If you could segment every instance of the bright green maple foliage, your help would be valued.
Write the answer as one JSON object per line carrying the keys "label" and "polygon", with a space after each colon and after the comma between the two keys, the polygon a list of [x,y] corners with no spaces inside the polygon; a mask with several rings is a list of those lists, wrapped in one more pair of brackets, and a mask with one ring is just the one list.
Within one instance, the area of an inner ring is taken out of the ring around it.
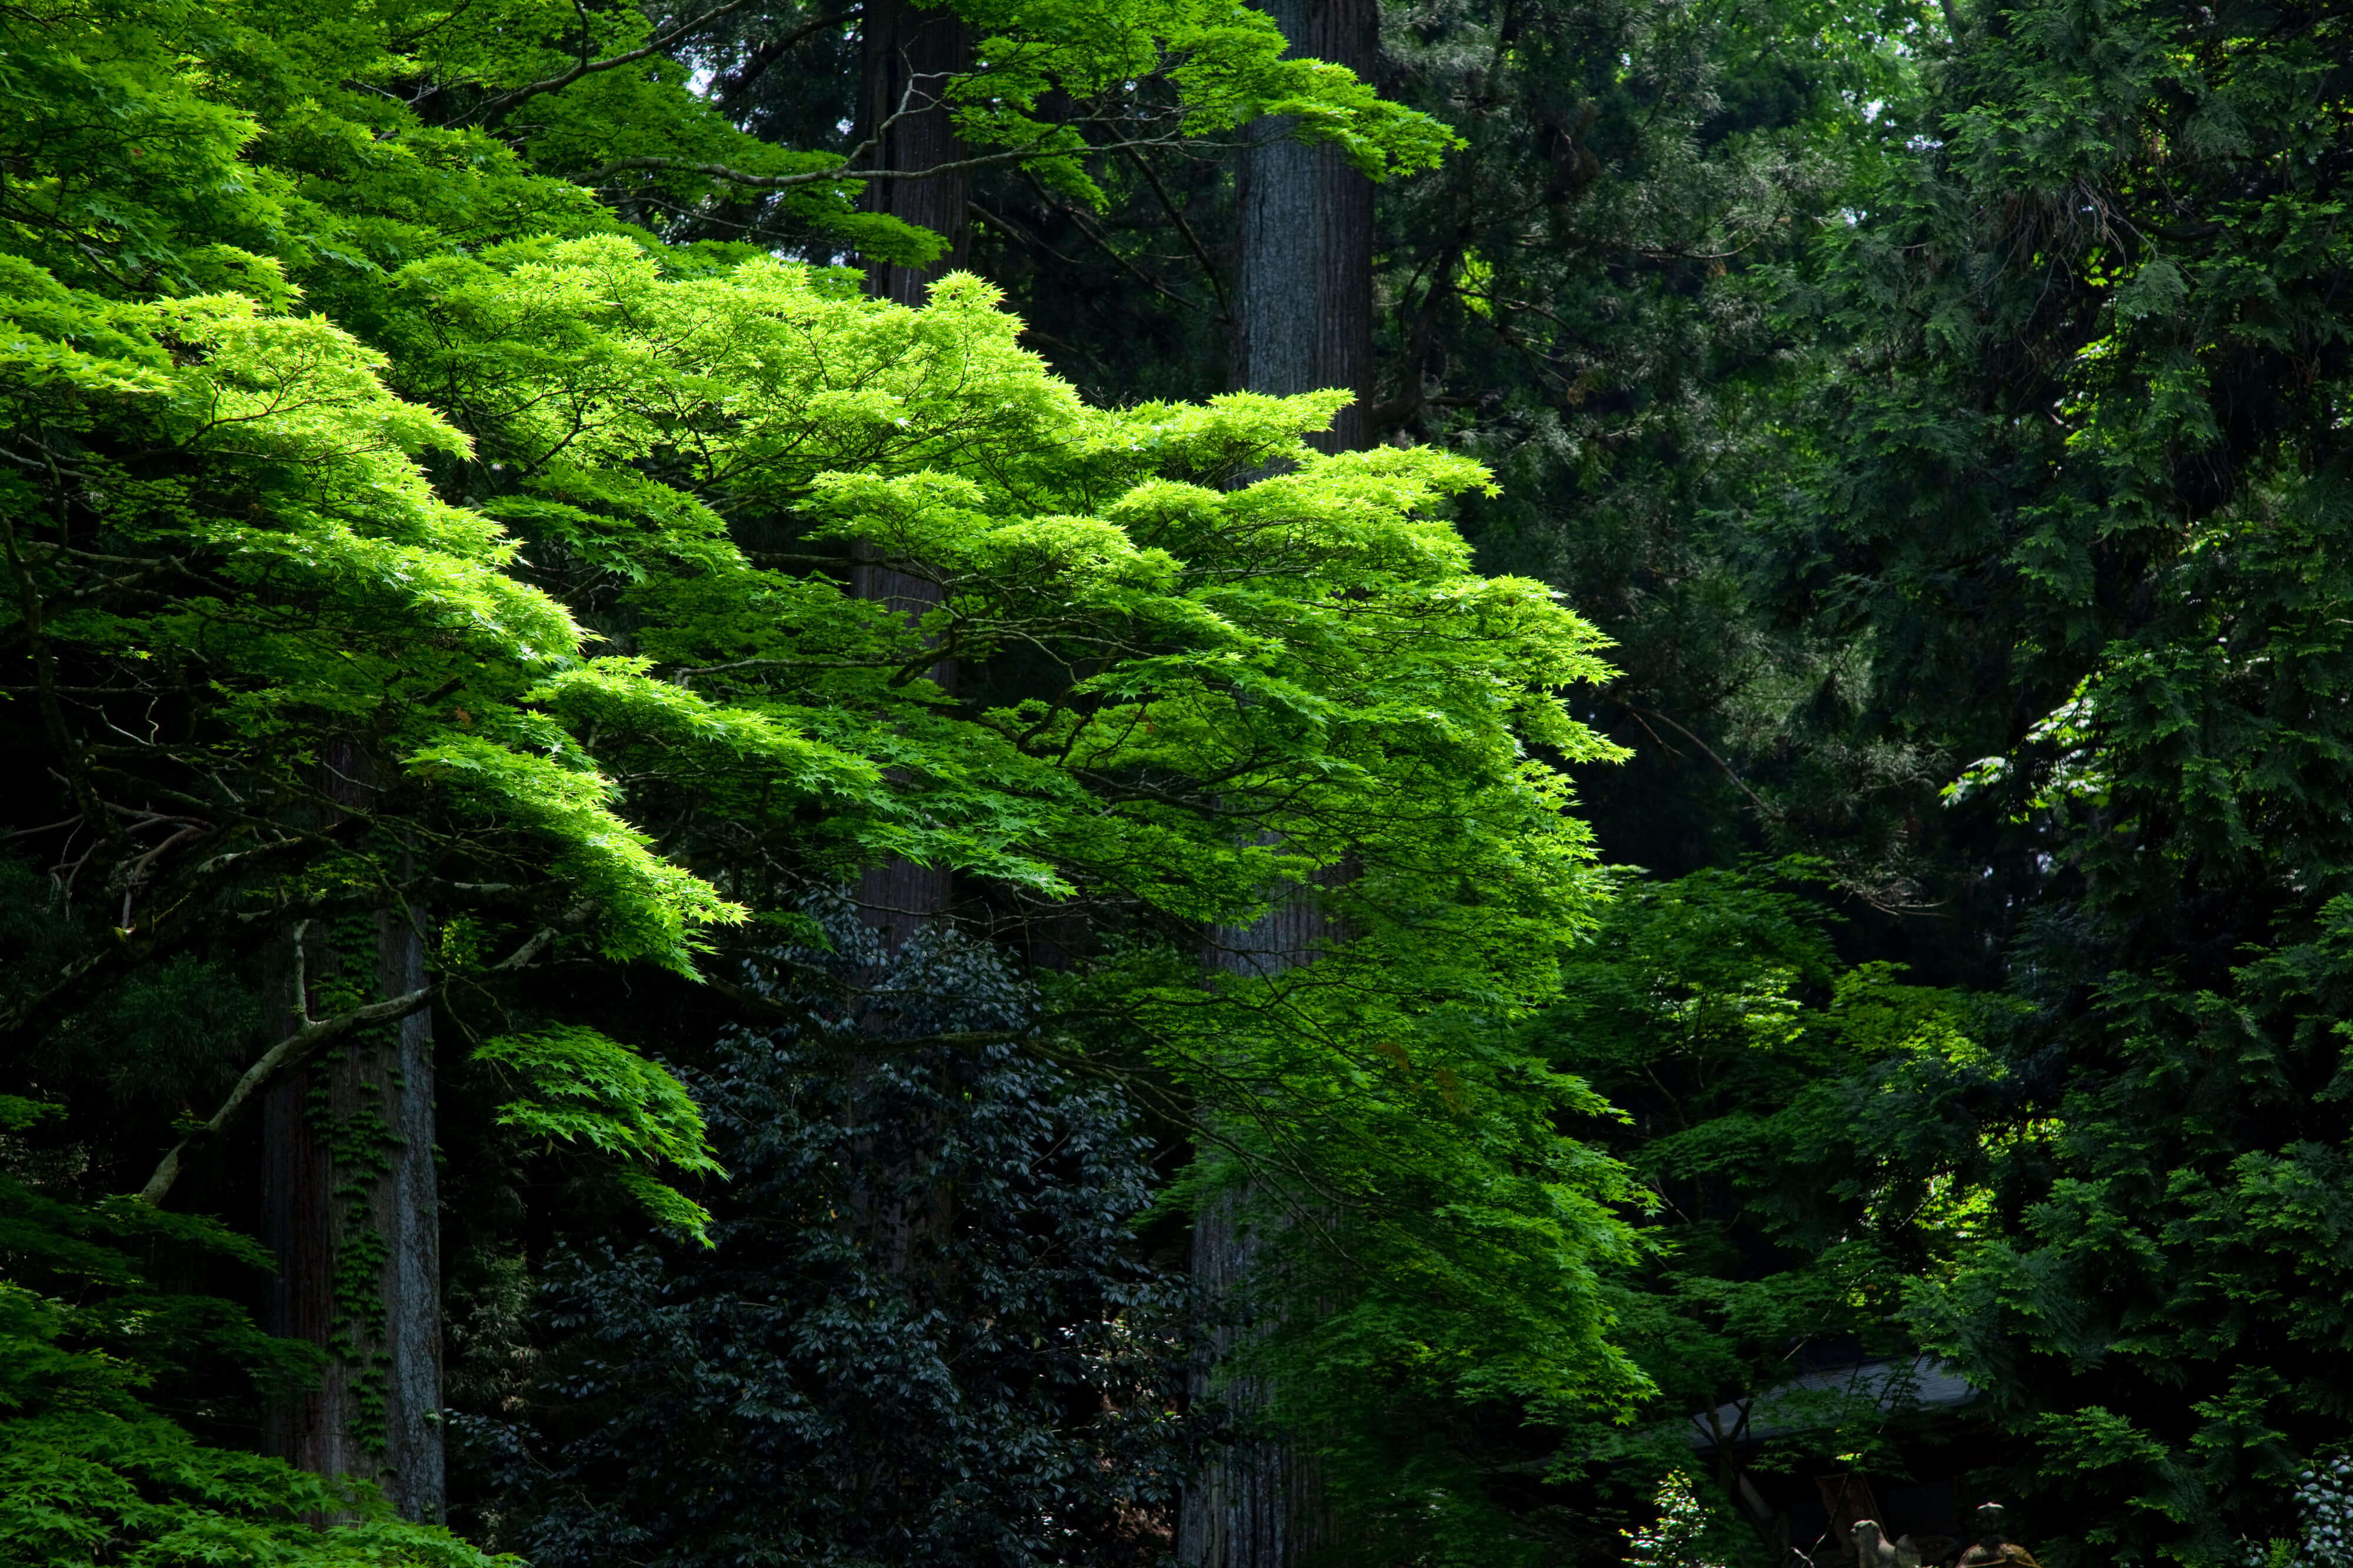
{"label": "bright green maple foliage", "polygon": [[[1476,576],[1443,508],[1489,481],[1475,463],[1428,448],[1322,456],[1304,445],[1339,395],[1093,409],[1045,371],[982,284],[952,279],[921,311],[863,300],[843,278],[754,255],[666,250],[455,115],[438,125],[377,89],[429,70],[333,17],[159,7],[9,18],[5,90],[20,106],[0,223],[0,521],[13,721],[90,838],[110,930],[11,992],[0,1029],[36,1043],[152,966],[199,951],[236,960],[301,921],[385,908],[432,911],[432,984],[485,994],[544,963],[650,967],[727,985],[763,962],[805,892],[892,855],[954,868],[994,895],[1087,914],[1114,955],[1073,981],[1052,1050],[1165,1085],[1280,1152],[1289,1174],[1345,1202],[1377,1288],[1319,1351],[1327,1372],[1402,1368],[1443,1393],[1607,1398],[1625,1379],[1603,1350],[1591,1270],[1615,1242],[1612,1174],[1552,1131],[1549,1108],[1577,1095],[1473,1023],[1541,1000],[1598,893],[1560,765],[1611,754],[1564,707],[1562,689],[1604,675],[1595,634],[1537,584]],[[691,1226],[696,1211],[659,1173],[712,1170],[676,1083],[629,1048],[570,1022],[488,1050],[524,1084],[507,1124],[612,1152],[655,1214]],[[1312,880],[1347,937],[1304,977],[1200,979],[1194,942]],[[467,92],[538,65],[498,53],[553,15],[513,6],[512,39],[474,11],[417,34]],[[1210,120],[1279,105],[1351,136],[1346,85],[1289,62],[1257,97],[1229,83],[1203,100]],[[848,592],[850,541],[943,590],[921,625]],[[28,1297],[22,1344],[72,1338],[71,1323]],[[1238,12],[1224,44],[1271,62],[1266,28]],[[132,837],[140,812],[173,814],[168,840]],[[672,84],[670,124],[698,123]]]}

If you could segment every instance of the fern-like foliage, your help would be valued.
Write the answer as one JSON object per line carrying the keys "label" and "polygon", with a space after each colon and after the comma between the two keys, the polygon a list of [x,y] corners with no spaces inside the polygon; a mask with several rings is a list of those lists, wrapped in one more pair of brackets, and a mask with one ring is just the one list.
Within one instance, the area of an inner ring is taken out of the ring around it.
{"label": "fern-like foliage", "polygon": [[709,1211],[653,1173],[665,1166],[688,1173],[726,1176],[708,1141],[701,1113],[683,1086],[664,1068],[586,1026],[567,1025],[529,1033],[497,1037],[477,1048],[474,1059],[502,1068],[522,1092],[499,1110],[499,1123],[534,1137],[589,1147],[621,1163],[618,1179],[633,1199],[656,1221],[708,1244]]}
{"label": "fern-like foliage", "polygon": [[[400,1521],[374,1487],[362,1479],[307,1474],[282,1460],[212,1446],[158,1408],[158,1391],[195,1361],[237,1365],[258,1387],[281,1387],[311,1373],[309,1348],[260,1333],[238,1307],[214,1298],[158,1292],[146,1279],[139,1258],[196,1253],[266,1268],[269,1258],[249,1240],[211,1221],[126,1200],[94,1205],[68,1203],[0,1173],[0,1561],[15,1568],[249,1564],[295,1568],[520,1568],[515,1558],[486,1556],[441,1528]],[[18,1133],[48,1117],[51,1106],[0,1095],[0,1132]]]}

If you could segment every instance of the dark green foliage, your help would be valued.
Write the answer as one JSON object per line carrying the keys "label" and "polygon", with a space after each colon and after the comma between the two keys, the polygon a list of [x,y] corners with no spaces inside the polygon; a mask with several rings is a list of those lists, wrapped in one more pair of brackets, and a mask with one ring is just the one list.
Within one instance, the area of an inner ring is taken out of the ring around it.
{"label": "dark green foliage", "polygon": [[1828,911],[1796,889],[1820,884],[1820,870],[1799,864],[1697,874],[1671,883],[1629,882],[1596,940],[1566,964],[1566,999],[1530,1023],[1527,1041],[1622,1108],[1622,1118],[1591,1123],[1588,1135],[1623,1160],[1651,1198],[1641,1263],[1616,1276],[1619,1335],[1654,1390],[1632,1431],[1586,1423],[1562,1456],[1580,1498],[1604,1520],[1643,1517],[1656,1488],[1679,1469],[1707,1479],[1713,1509],[1745,1559],[1769,1563],[1786,1547],[1775,1521],[1743,1508],[1734,1489],[1742,1471],[1810,1471],[1819,1456],[1850,1454],[1880,1476],[1902,1475],[1893,1439],[1918,1425],[1836,1389],[1775,1402],[1773,1425],[1788,1429],[1763,1446],[1735,1425],[1694,1451],[1693,1416],[1768,1393],[1810,1365],[1910,1354],[1906,1282],[1944,1273],[1982,1236],[1989,1216],[1968,1176],[1979,1172],[1978,1116],[2015,1100],[1986,1038],[2005,1033],[2006,1015],[1968,995],[1908,984],[1886,964],[1843,965],[1833,953]]}
{"label": "dark green foliage", "polygon": [[[2347,22],[2328,10],[2044,4],[1966,6],[1915,119],[1936,136],[1862,193],[1820,300],[1846,337],[1810,435],[1802,491],[1767,547],[1788,616],[1852,647],[1856,678],[1791,732],[1821,757],[1904,752],[1928,776],[1862,811],[1858,836],[1911,846],[1921,889],[2005,962],[2009,990],[2029,1007],[2000,1057],[2017,1097],[1972,1107],[1976,1149],[1921,1152],[1982,1192],[1983,1226],[1954,1263],[1915,1286],[1909,1320],[1988,1389],[1993,1414],[2021,1444],[2011,1477],[2044,1561],[2221,1562],[2273,1532],[2293,1474],[2342,1430],[2347,1367],[2337,1162],[2348,1128],[2338,1092],[2348,843],[2346,396],[2348,389]],[[1827,764],[1811,784],[1819,798],[1855,797]],[[1956,782],[1941,809],[1926,797],[1936,772]]]}
{"label": "dark green foliage", "polygon": [[98,1564],[169,1565],[226,1563],[387,1568],[492,1568],[492,1561],[440,1529],[397,1521],[365,1483],[306,1474],[279,1460],[199,1440],[190,1426],[231,1433],[249,1422],[254,1395],[289,1387],[314,1372],[307,1349],[259,1333],[242,1310],[218,1298],[154,1289],[147,1273],[207,1256],[245,1269],[268,1270],[271,1260],[249,1241],[211,1222],[117,1197],[90,1206],[63,1201],[18,1179],[16,1168],[58,1164],[50,1106],[3,1095],[0,1101],[0,1557],[29,1568],[94,1568]]}
{"label": "dark green foliage", "polygon": [[[1440,452],[1311,455],[1298,437],[1331,416],[1329,396],[1101,410],[1042,372],[983,284],[954,283],[921,313],[860,300],[842,279],[728,248],[666,247],[620,220],[829,157],[753,143],[685,93],[673,59],[554,81],[580,55],[649,36],[637,10],[250,6],[0,12],[13,112],[5,128],[7,347],[0,365],[0,533],[8,571],[0,744],[36,762],[6,778],[9,836],[52,868],[12,922],[5,1084],[70,1101],[44,1199],[79,1205],[109,1192],[250,1214],[252,1101],[375,1017],[351,938],[385,919],[429,939],[401,1008],[429,1006],[475,1107],[457,1163],[513,1198],[528,1242],[635,1225],[551,1142],[602,1152],[642,1205],[695,1221],[657,1174],[712,1173],[694,1112],[649,1050],[799,1011],[761,984],[807,891],[894,854],[955,868],[976,928],[1046,908],[1101,915],[1102,956],[1080,990],[1088,1035],[1024,1040],[1092,1074],[1347,1150],[1357,1169],[1465,1186],[1481,1226],[1460,1260],[1444,1227],[1370,1225],[1401,1269],[1450,1265],[1524,1287],[1493,1322],[1459,1313],[1441,1384],[1475,1386],[1482,1345],[1508,1349],[1514,1384],[1606,1385],[1538,1363],[1535,1348],[1603,1352],[1579,1225],[1603,1219],[1578,1170],[1513,1171],[1532,1117],[1514,1068],[1447,1017],[1543,994],[1591,898],[1590,852],[1550,758],[1604,756],[1557,689],[1603,674],[1588,628],[1536,584],[1474,577],[1442,510],[1483,475]],[[1050,66],[1118,98],[1131,66],[1176,96],[1149,107],[1186,137],[1282,101],[1373,167],[1424,159],[1443,138],[1227,7],[1079,6],[990,14],[989,84],[960,100],[975,139],[1020,140]],[[1250,920],[1279,886],[1347,862],[1351,991],[1199,984],[1192,953],[1203,921]],[[375,1339],[364,1281],[387,1261],[356,1205],[387,1152],[385,1126],[349,1114],[309,1122],[335,1164],[332,1331]],[[1375,1033],[1463,1078],[1499,1143],[1434,1141],[1402,1097],[1356,1081]],[[924,628],[845,591],[852,539],[955,584]],[[1115,1383],[1157,1389],[1174,1349],[1147,1316],[1096,1302],[1067,1310],[1120,1336]],[[1114,1108],[1035,1078],[1018,1094],[1109,1127]],[[1086,159],[1057,145],[1035,160],[1058,190],[1086,195]],[[807,227],[886,240],[839,201],[797,213]],[[1012,1510],[1035,1521],[1123,1506],[1101,1491]],[[1008,1169],[1009,1226],[1060,1189]],[[931,685],[929,632],[959,661],[961,697]],[[199,1301],[216,1282],[193,1265],[163,1293]],[[603,176],[617,214],[558,175]],[[734,160],[725,177],[671,166],[694,156]],[[1159,1394],[1121,1394],[1120,1408],[1162,1416]],[[1144,1201],[1124,1186],[1099,1232]],[[1041,1073],[998,1050],[989,1073]],[[360,1426],[380,1384],[360,1369]]]}
{"label": "dark green foliage", "polygon": [[[835,917],[830,952],[788,953],[811,1029],[732,1033],[693,1087],[732,1180],[709,1189],[711,1252],[683,1245],[591,1243],[552,1258],[541,1272],[541,1363],[512,1418],[470,1423],[500,1538],[546,1568],[628,1560],[653,1564],[784,1563],[970,1565],[1150,1563],[1158,1548],[1150,1523],[1180,1476],[1191,1427],[1176,1412],[1183,1285],[1145,1267],[1132,1233],[1154,1186],[1143,1141],[1116,1096],[1025,1058],[1006,1037],[1033,1026],[1036,1000],[985,948],[926,936],[890,958],[874,934]],[[844,1012],[844,984],[877,999]],[[921,1045],[942,1033],[976,1036],[969,1045]]]}
{"label": "dark green foliage", "polygon": [[1811,325],[1779,308],[1847,191],[1894,127],[1887,107],[1867,123],[1866,105],[1900,99],[1923,9],[1914,4],[1504,4],[1442,0],[1383,7],[1389,89],[1456,129],[1465,142],[1434,175],[1407,184],[1383,203],[1378,418],[1402,435],[1477,455],[1504,483],[1465,508],[1462,525],[1485,569],[1526,573],[1554,584],[1612,637],[1619,675],[1590,705],[1592,721],[1635,753],[1625,765],[1580,776],[1591,821],[1609,858],[1672,874],[1731,859],[1770,836],[1742,780],[1762,763],[1743,742],[1785,702],[1789,650],[1750,613],[1741,540],[1725,518],[1777,485],[1785,419],[1810,395]]}
{"label": "dark green foliage", "polygon": [[[249,1214],[252,1150],[223,1103],[286,1022],[284,969],[307,943],[315,1014],[367,1003],[358,933],[392,910],[429,929],[448,1162],[452,1395],[481,1447],[470,1519],[543,1562],[1141,1563],[1214,1408],[1183,1411],[1178,1302],[1134,1233],[1190,1198],[1240,1205],[1294,1300],[1235,1361],[1322,1468],[1347,1554],[1425,1564],[1737,1555],[1738,1480],[1821,1454],[1901,1464],[1893,1428],[1834,1401],[1778,1444],[1694,1454],[1686,1417],[1771,1386],[1816,1353],[1942,1354],[1983,1389],[1967,1458],[2051,1567],[2243,1561],[2353,1414],[2352,1079],[2353,463],[2352,31],[2327,6],[2101,0],[1390,5],[1376,101],[1224,4],[967,0],[976,68],[948,90],[978,171],[975,279],[910,312],[780,260],[920,259],[945,239],[867,211],[831,170],[860,136],[857,17],[793,4],[662,16],[631,4],[99,4],[0,8],[0,1556],[12,1563],[480,1562],[451,1538],[387,1522],[365,1492],[238,1452],[304,1359],[256,1333],[238,1305],[261,1259],[223,1226],[121,1200],[187,1134],[174,1204]],[[1278,106],[1380,170],[1378,451],[1324,459],[1297,444],[1332,402],[1222,399],[1231,188],[1219,138]],[[956,923],[889,959],[836,912],[820,952],[809,895],[894,855],[957,872]],[[1198,943],[1301,882],[1348,937],[1277,976],[1205,975]],[[861,546],[934,575],[944,597],[922,627],[845,591]],[[381,1127],[318,1122],[353,1173],[383,1157]],[[1726,870],[1757,847],[1815,856],[1805,868]],[[345,1328],[377,1257],[350,1247]]]}

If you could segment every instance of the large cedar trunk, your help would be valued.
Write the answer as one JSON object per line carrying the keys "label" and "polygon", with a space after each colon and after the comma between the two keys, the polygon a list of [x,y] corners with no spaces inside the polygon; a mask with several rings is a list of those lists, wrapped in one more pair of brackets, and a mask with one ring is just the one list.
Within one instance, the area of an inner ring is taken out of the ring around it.
{"label": "large cedar trunk", "polygon": [[[967,69],[971,62],[970,33],[954,11],[919,7],[906,0],[865,0],[862,26],[861,138],[881,134],[871,166],[894,171],[920,171],[955,162],[966,155],[940,97],[949,74]],[[946,253],[927,267],[878,265],[869,268],[868,291],[903,305],[921,306],[933,280],[964,265],[969,248],[971,182],[967,174],[950,173],[920,179],[872,181],[866,187],[866,206],[941,235],[949,242]]]}
{"label": "large cedar trunk", "polygon": [[[1188,1568],[1292,1568],[1328,1539],[1314,1463],[1282,1436],[1259,1432],[1218,1451],[1184,1491],[1177,1518],[1177,1561]],[[1243,1221],[1243,1197],[1229,1193],[1206,1206],[1194,1221],[1191,1262],[1194,1295],[1203,1317],[1189,1382],[1194,1400],[1219,1399],[1245,1428],[1264,1406],[1267,1390],[1256,1377],[1218,1376],[1219,1363],[1253,1334],[1278,1283],[1261,1271],[1267,1237]],[[1211,933],[1209,962],[1234,973],[1265,976],[1313,962],[1318,947],[1340,935],[1323,913],[1312,889],[1295,889],[1262,919],[1248,927],[1218,927]]]}
{"label": "large cedar trunk", "polygon": [[[379,1284],[386,1327],[385,1449],[383,1479],[388,1497],[405,1519],[437,1522],[444,1516],[445,1489],[438,1181],[435,1164],[435,1063],[430,1009],[407,1016],[381,1053],[384,1110],[394,1142],[387,1169],[369,1191],[369,1215],[387,1250]],[[401,910],[377,915],[378,985],[381,995],[403,995],[421,988],[427,980],[423,934]]]}
{"label": "large cedar trunk", "polygon": [[[272,1409],[265,1433],[267,1449],[313,1473],[354,1475],[375,1481],[405,1519],[438,1522],[444,1510],[438,1187],[434,1164],[434,1058],[429,1009],[390,1026],[366,1030],[266,1096],[262,1109],[264,1233],[279,1264],[263,1316],[270,1331],[319,1345],[327,1354],[318,1387]],[[301,1014],[316,1014],[319,989],[355,967],[376,997],[407,994],[426,984],[424,940],[409,910],[380,911],[364,931],[344,931],[341,952],[317,921],[301,938],[311,995],[295,996],[294,936],[283,945],[277,1012],[280,1028],[290,1031]],[[342,749],[332,759],[331,792],[348,807],[365,802],[364,762]]]}
{"label": "large cedar trunk", "polygon": [[[438,1521],[443,1511],[438,1190],[432,1158],[434,1073],[430,1012],[420,1012],[331,1055],[268,1095],[263,1109],[265,1229],[280,1264],[265,1315],[271,1331],[312,1342],[329,1353],[318,1385],[270,1412],[268,1449],[316,1474],[352,1474],[376,1480],[404,1518]],[[421,941],[400,914],[378,916],[375,956],[380,995],[414,990],[425,981]]]}
{"label": "large cedar trunk", "polygon": [[[894,953],[915,931],[949,910],[952,893],[951,874],[945,867],[924,867],[901,858],[867,868],[861,874],[857,900],[862,921],[881,931],[889,949]],[[890,605],[913,622],[943,603],[943,593],[937,583],[886,565],[871,545],[859,545],[851,574],[851,590],[856,598]],[[929,670],[930,679],[947,691],[955,689],[955,661],[944,658]]]}
{"label": "large cedar trunk", "polygon": [[[1242,390],[1288,395],[1332,387],[1346,388],[1358,399],[1315,444],[1331,451],[1357,449],[1370,443],[1366,411],[1372,378],[1372,311],[1373,183],[1351,165],[1336,146],[1286,139],[1284,121],[1271,119],[1253,123],[1239,170],[1235,381]],[[1293,44],[1292,53],[1343,64],[1370,80],[1377,64],[1379,14],[1376,0],[1261,0],[1261,6]]]}
{"label": "large cedar trunk", "polygon": [[[877,168],[910,172],[936,167],[965,155],[940,99],[946,74],[965,70],[971,63],[970,37],[962,20],[948,8],[922,8],[905,0],[868,0],[863,8],[862,136],[881,136],[871,160]],[[969,247],[969,175],[949,173],[923,179],[874,181],[867,186],[866,205],[942,235],[950,242],[948,251],[928,268],[879,265],[868,268],[868,292],[902,305],[920,308],[934,279],[963,265]],[[862,873],[857,903],[866,922],[880,929],[894,952],[914,931],[948,910],[952,889],[948,871],[896,858]],[[938,584],[885,564],[873,546],[860,545],[853,569],[852,592],[858,598],[889,604],[915,621],[944,600]],[[954,664],[944,660],[930,672],[938,685],[954,689]]]}
{"label": "large cedar trunk", "polygon": [[[1360,448],[1370,441],[1366,409],[1371,381],[1372,184],[1333,147],[1287,140],[1282,121],[1256,121],[1238,173],[1238,268],[1234,363],[1240,389],[1281,395],[1340,386],[1357,399],[1314,444],[1328,452]],[[1178,1519],[1177,1556],[1189,1568],[1294,1568],[1329,1536],[1314,1465],[1280,1436],[1238,1441],[1206,1466],[1184,1497]],[[1205,1332],[1194,1384],[1197,1397],[1209,1394],[1215,1365],[1250,1328],[1236,1325],[1233,1306],[1270,1285],[1257,1271],[1263,1240],[1236,1223],[1237,1202],[1212,1204],[1196,1221],[1192,1262],[1196,1292],[1219,1325]],[[1379,12],[1376,0],[1260,0],[1298,54],[1345,64],[1369,80],[1377,62]],[[1331,933],[1311,891],[1303,889],[1248,930],[1220,930],[1212,940],[1212,962],[1237,973],[1271,973],[1308,961]],[[1250,1379],[1229,1378],[1218,1391],[1244,1423],[1266,1396]]]}
{"label": "large cedar trunk", "polygon": [[[933,168],[965,156],[940,97],[947,75],[970,66],[970,34],[952,10],[922,8],[904,0],[865,0],[860,136],[880,136],[871,159],[876,168],[912,172]],[[944,1188],[924,1189],[905,1166],[863,1140],[852,1152],[861,1166],[846,1197],[844,1221],[885,1268],[905,1279],[934,1267],[934,1243],[952,1223],[952,1195]],[[868,293],[913,309],[925,305],[931,282],[963,265],[968,249],[970,180],[965,174],[947,174],[922,179],[874,181],[867,185],[866,206],[939,234],[950,242],[947,251],[929,267],[869,266]],[[947,914],[954,895],[951,871],[896,858],[861,871],[856,899],[860,921],[880,932],[887,954],[895,955],[915,933]],[[939,584],[888,564],[878,546],[862,542],[854,549],[850,587],[855,598],[889,605],[913,623],[944,602]],[[861,1054],[851,1057],[846,1116],[865,1117],[875,1059]],[[928,673],[944,689],[955,689],[955,662],[944,658]],[[925,1128],[909,1141],[919,1150]]]}
{"label": "large cedar trunk", "polygon": [[[1265,1568],[1295,1563],[1320,1540],[1318,1511],[1311,1494],[1315,1479],[1312,1464],[1303,1464],[1290,1442],[1263,1436],[1235,1444],[1208,1462],[1183,1494],[1177,1522],[1177,1561],[1192,1568]],[[1197,1293],[1203,1301],[1229,1307],[1252,1287],[1261,1238],[1237,1223],[1237,1203],[1230,1194],[1213,1202],[1196,1217],[1191,1270]],[[1223,1314],[1202,1333],[1191,1382],[1196,1400],[1211,1396],[1210,1373],[1217,1362],[1235,1349],[1250,1328]],[[1228,1377],[1213,1391],[1230,1409],[1244,1416],[1264,1404],[1264,1390],[1254,1378]]]}

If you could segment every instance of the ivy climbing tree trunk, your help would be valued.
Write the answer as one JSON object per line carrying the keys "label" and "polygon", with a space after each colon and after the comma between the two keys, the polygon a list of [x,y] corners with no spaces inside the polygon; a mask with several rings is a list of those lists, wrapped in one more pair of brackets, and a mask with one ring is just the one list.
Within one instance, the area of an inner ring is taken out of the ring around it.
{"label": "ivy climbing tree trunk", "polygon": [[[866,137],[879,137],[872,166],[893,171],[916,172],[953,163],[965,155],[941,96],[950,75],[968,69],[972,62],[970,35],[963,20],[948,8],[925,9],[904,0],[867,0],[863,7],[861,115]],[[968,174],[950,172],[925,178],[871,181],[865,198],[869,210],[892,216],[938,234],[949,243],[944,253],[926,267],[879,264],[869,269],[868,291],[905,305],[921,305],[933,280],[965,265],[969,244],[971,183]]]}
{"label": "ivy climbing tree trunk", "polygon": [[[319,1384],[273,1410],[267,1435],[269,1450],[314,1473],[359,1475],[378,1482],[404,1518],[438,1521],[444,1508],[438,1190],[432,1158],[434,1070],[429,1008],[368,1031],[269,1093],[263,1110],[265,1229],[280,1264],[265,1315],[271,1331],[319,1345],[327,1354]],[[343,963],[364,972],[371,947],[375,992],[387,997],[417,989],[426,980],[422,938],[402,911],[385,911]],[[339,976],[305,935],[314,994]],[[296,1011],[290,1004],[280,1011],[290,1028]]]}
{"label": "ivy climbing tree trunk", "polygon": [[[375,1481],[405,1519],[438,1522],[444,1511],[438,1186],[434,1164],[434,1071],[431,1011],[424,1008],[394,1024],[354,1031],[347,1043],[269,1093],[262,1110],[264,1231],[279,1262],[264,1316],[270,1331],[315,1344],[327,1353],[318,1385],[272,1410],[265,1436],[269,1450],[313,1473],[356,1475]],[[284,942],[275,1013],[282,1035],[357,990],[389,998],[421,989],[427,975],[420,915],[407,906],[345,922],[306,921]],[[330,793],[345,809],[362,809],[370,793],[365,758],[335,747],[327,768]]]}

